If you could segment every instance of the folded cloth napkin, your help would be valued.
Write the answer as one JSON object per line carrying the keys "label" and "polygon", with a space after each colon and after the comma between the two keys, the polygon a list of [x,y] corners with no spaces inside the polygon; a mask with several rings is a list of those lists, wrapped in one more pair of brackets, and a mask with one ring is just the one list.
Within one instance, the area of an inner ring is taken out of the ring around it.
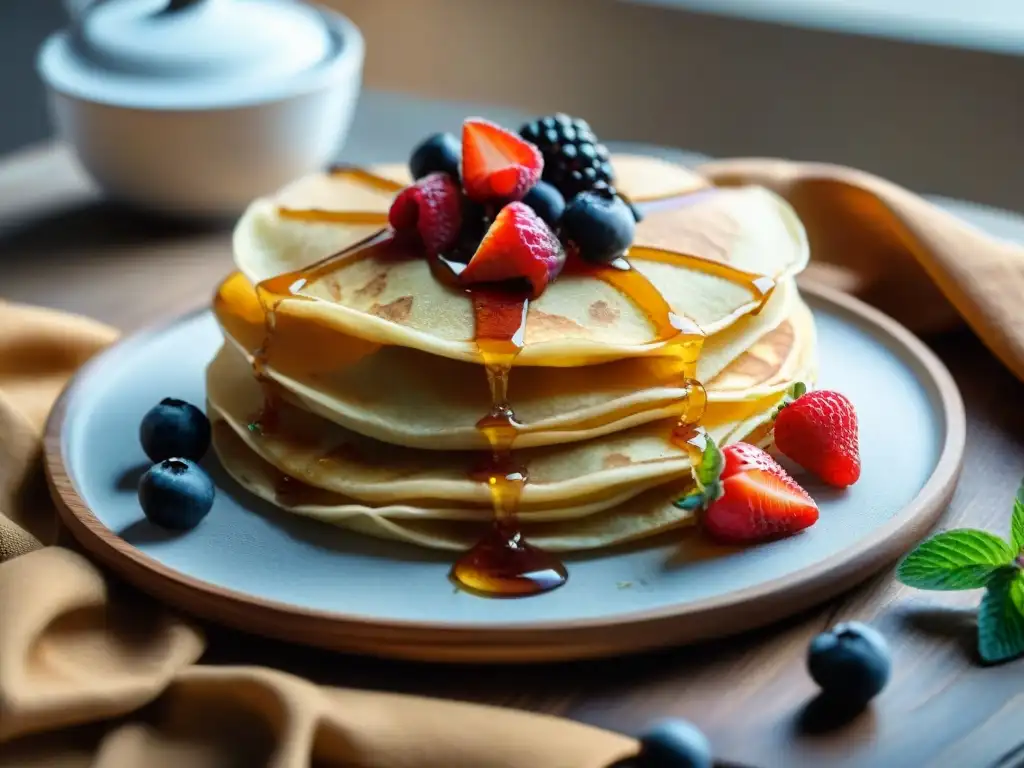
{"label": "folded cloth napkin", "polygon": [[[81,363],[115,339],[115,331],[85,319],[0,302],[0,767],[59,766],[69,768],[279,766],[338,765],[383,768],[548,768],[598,768],[635,751],[634,740],[565,720],[489,707],[325,687],[271,669],[196,665],[205,645],[199,628],[128,590],[111,583],[79,553],[54,545],[58,532],[55,512],[42,478],[40,441],[45,416],[65,381]],[[817,276],[859,294],[917,331],[938,330],[965,319],[991,349],[1016,375],[1024,379],[1024,321],[1012,309],[1024,291],[1024,248],[994,240],[920,198],[882,179],[845,168],[767,160],[730,160],[707,164],[698,170],[721,185],[757,183],[774,189],[793,203],[808,229]]]}
{"label": "folded cloth napkin", "polygon": [[557,718],[477,705],[325,687],[267,668],[195,665],[205,648],[201,630],[144,598],[107,581],[97,568],[71,549],[56,546],[57,518],[42,475],[41,440],[46,414],[70,375],[89,357],[115,339],[116,332],[91,320],[0,302],[0,765],[4,768],[172,768],[301,768],[313,765],[376,768],[600,768],[636,750],[633,739]]}
{"label": "folded cloth napkin", "polygon": [[874,305],[917,333],[941,331],[965,320],[988,348],[1019,378],[1024,380],[1024,314],[1019,309],[1024,290],[1024,247],[990,237],[955,216],[891,182],[858,170],[833,165],[765,159],[731,159],[707,163],[695,170],[722,186],[757,184],[774,190],[794,205],[807,231],[813,260],[810,276],[834,283]]}

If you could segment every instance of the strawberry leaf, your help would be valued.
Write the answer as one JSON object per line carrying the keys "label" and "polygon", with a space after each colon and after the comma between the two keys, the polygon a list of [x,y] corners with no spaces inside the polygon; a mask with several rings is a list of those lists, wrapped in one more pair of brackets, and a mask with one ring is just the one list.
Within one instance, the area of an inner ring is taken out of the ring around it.
{"label": "strawberry leaf", "polygon": [[1006,569],[990,582],[978,611],[978,652],[986,663],[997,663],[1007,661],[1024,654],[1024,577],[1015,569]]}
{"label": "strawberry leaf", "polygon": [[704,505],[704,495],[699,491],[694,491],[675,501],[673,506],[688,511],[695,511],[701,509]]}
{"label": "strawberry leaf", "polygon": [[696,470],[695,479],[703,497],[703,504],[705,508],[723,495],[724,491],[720,479],[721,474],[724,468],[724,456],[712,438],[708,434],[700,463]]}
{"label": "strawberry leaf", "polygon": [[707,486],[718,481],[724,466],[724,458],[722,453],[710,436],[708,435],[700,463],[697,469],[697,480],[702,486]]}
{"label": "strawberry leaf", "polygon": [[720,478],[722,472],[724,468],[724,456],[711,437],[707,435],[704,449],[699,462],[696,466],[691,467],[691,473],[697,487],[685,496],[675,501],[674,505],[679,508],[690,511],[700,509],[705,509],[724,494]]}
{"label": "strawberry leaf", "polygon": [[1022,483],[1017,492],[1015,500],[1011,522],[1011,548],[1015,556],[1019,557],[1024,554],[1024,483]]}
{"label": "strawberry leaf", "polygon": [[969,529],[958,529],[941,533],[923,542],[904,559],[897,568],[897,579],[905,585],[924,590],[962,590],[977,589],[987,586],[996,575],[1004,571],[1013,562],[1014,554],[1004,540],[985,531]]}
{"label": "strawberry leaf", "polygon": [[799,381],[794,383],[784,395],[779,404],[771,416],[773,420],[778,417],[779,413],[788,406],[804,395],[808,391],[805,383]]}

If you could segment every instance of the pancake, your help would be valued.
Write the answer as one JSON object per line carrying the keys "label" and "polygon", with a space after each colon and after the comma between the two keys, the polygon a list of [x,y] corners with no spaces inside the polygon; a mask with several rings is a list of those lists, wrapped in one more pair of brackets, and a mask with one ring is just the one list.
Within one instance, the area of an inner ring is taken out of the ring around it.
{"label": "pancake", "polygon": [[[250,448],[237,432],[215,417],[213,446],[227,472],[243,487],[258,497],[290,512],[310,517],[366,535],[401,541],[427,548],[462,552],[475,543],[488,528],[492,513],[489,503],[479,509],[480,518],[470,518],[464,509],[455,511],[449,506],[435,508],[402,504],[366,505],[340,495],[305,487],[290,500],[281,498],[279,484],[280,472]],[[522,533],[534,545],[553,552],[584,551],[608,547],[650,537],[694,524],[695,514],[678,508],[672,503],[690,490],[692,483],[687,475],[641,490],[636,494],[594,512],[582,511],[577,507],[567,507],[559,515],[557,507],[536,513],[522,507],[518,516]],[[733,432],[722,440],[723,444],[743,439],[762,444],[767,442],[764,425],[771,418],[768,412],[734,426]]]}
{"label": "pancake", "polygon": [[[207,371],[207,411],[214,425],[213,445],[225,469],[247,490],[282,509],[364,533],[435,549],[465,551],[491,530],[496,542],[466,555],[475,573],[475,558],[530,553],[517,532],[542,551],[579,551],[611,546],[692,524],[695,516],[673,504],[692,486],[692,454],[674,436],[685,418],[723,446],[743,439],[767,446],[777,408],[796,380],[812,385],[817,366],[813,315],[799,297],[794,278],[807,265],[808,242],[796,214],[782,198],[760,187],[717,188],[685,169],[650,157],[614,155],[617,189],[644,211],[625,261],[598,268],[571,254],[562,273],[535,298],[464,288],[454,267],[386,227],[393,196],[410,181],[405,168],[343,169],[307,176],[251,204],[234,229],[235,273],[220,286],[213,304],[226,341]],[[701,381],[708,400],[696,425],[701,390],[690,379]],[[527,580],[536,564],[509,566]]]}
{"label": "pancake", "polygon": [[[456,360],[479,362],[471,297],[436,280],[427,261],[409,247],[391,241],[358,258],[335,257],[329,265],[310,270],[312,263],[338,253],[379,228],[394,189],[383,190],[356,171],[334,176],[316,175],[294,182],[276,198],[261,198],[251,205],[235,228],[233,243],[236,266],[253,284],[276,276],[284,292],[272,298],[279,311],[311,325],[370,342],[405,347]],[[762,188],[708,189],[661,203],[640,222],[629,256],[632,267],[650,281],[674,313],[688,319],[710,338],[761,306],[763,294],[770,282],[759,280],[763,275],[780,282],[804,269],[808,256],[807,240],[794,212],[782,199]],[[567,271],[530,304],[525,325],[525,344],[516,365],[571,367],[631,357],[660,354],[667,343],[647,307],[608,281]],[[348,211],[343,222],[291,218],[279,208],[286,203],[291,210]],[[642,187],[645,163],[637,159],[632,172]],[[647,170],[653,188],[659,185],[661,164]]]}
{"label": "pancake", "polygon": [[[263,392],[242,353],[227,343],[208,368],[207,395],[212,414],[229,424],[252,450],[285,474],[313,486],[374,504],[427,500],[488,505],[491,497],[487,485],[472,477],[481,460],[479,451],[421,450],[394,445],[353,432],[287,400],[277,406],[276,420],[285,427],[262,434],[249,428],[250,420],[263,404]],[[567,502],[576,504],[689,475],[690,461],[686,451],[667,440],[675,419],[647,423],[573,443],[517,450],[517,460],[529,466],[530,480],[522,492],[521,509]],[[769,417],[794,378],[809,367],[807,358],[813,358],[813,324],[806,306],[799,304],[791,322],[798,330],[792,337],[805,343],[795,346],[784,375],[768,395],[739,402],[709,402],[702,424],[716,441],[726,440],[741,425],[755,426]],[[750,364],[741,357],[736,364],[742,366]]]}
{"label": "pancake", "polygon": [[[362,434],[399,445],[429,449],[483,449],[489,447],[475,423],[491,408],[485,375],[479,366],[400,347],[378,346],[347,365],[337,365],[330,355],[305,353],[301,345],[291,345],[289,319],[282,315],[276,321],[283,354],[265,361],[264,373],[294,395],[298,404],[323,417]],[[644,357],[579,368],[516,368],[512,374],[510,392],[521,425],[516,445],[523,448],[583,440],[682,412],[687,394],[677,360]],[[759,398],[786,386],[792,373],[786,369],[798,342],[789,319],[798,301],[796,286],[789,280],[779,286],[761,314],[748,316],[705,342],[697,367],[697,378],[708,383],[708,396],[714,403]],[[246,313],[217,313],[226,335],[251,357],[266,338],[262,314],[250,284],[237,286],[236,306],[245,303]],[[346,342],[338,338],[309,345],[339,350]],[[295,324],[294,335],[311,339],[307,324]],[[734,363],[744,354],[747,359],[741,366]]]}

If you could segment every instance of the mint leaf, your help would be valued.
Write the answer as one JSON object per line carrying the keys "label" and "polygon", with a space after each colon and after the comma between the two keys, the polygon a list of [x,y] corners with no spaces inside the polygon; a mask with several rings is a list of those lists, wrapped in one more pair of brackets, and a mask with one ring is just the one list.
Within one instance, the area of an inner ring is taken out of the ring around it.
{"label": "mint leaf", "polygon": [[1019,557],[1024,553],[1024,482],[1018,489],[1014,504],[1013,512],[1011,522],[1011,548],[1016,558]]}
{"label": "mint leaf", "polygon": [[978,611],[978,649],[983,660],[989,663],[1003,662],[1024,654],[1024,582],[1019,571],[1006,569],[990,582]]}
{"label": "mint leaf", "polygon": [[908,586],[928,590],[958,590],[977,589],[987,586],[994,575],[1013,562],[1014,555],[1007,543],[998,537],[985,531],[970,529],[958,529],[941,533],[923,542],[899,564],[896,575],[899,581]]}

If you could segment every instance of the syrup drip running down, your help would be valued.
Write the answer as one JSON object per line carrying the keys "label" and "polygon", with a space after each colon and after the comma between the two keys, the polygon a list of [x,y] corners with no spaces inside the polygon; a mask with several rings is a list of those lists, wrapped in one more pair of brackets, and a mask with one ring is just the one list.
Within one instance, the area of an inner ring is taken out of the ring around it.
{"label": "syrup drip running down", "polygon": [[475,342],[485,367],[492,403],[491,412],[477,423],[477,428],[486,438],[491,448],[490,462],[480,474],[489,487],[493,509],[493,521],[488,533],[453,566],[451,576],[461,586],[480,594],[506,596],[524,596],[548,591],[564,584],[568,577],[565,567],[557,558],[529,544],[519,528],[517,514],[520,499],[528,477],[527,468],[516,463],[511,451],[519,427],[508,399],[509,374],[515,359],[523,347],[529,298],[485,290],[471,290],[475,322]]}
{"label": "syrup drip running down", "polygon": [[[519,426],[508,397],[509,376],[516,358],[523,347],[529,300],[521,294],[471,288],[475,322],[475,342],[486,371],[492,404],[491,411],[476,424],[492,449],[485,467],[471,476],[489,484],[494,520],[485,536],[453,565],[452,577],[460,585],[478,594],[496,596],[526,596],[555,589],[567,581],[567,570],[556,557],[527,543],[520,528],[517,514],[521,496],[528,479],[527,468],[516,463],[512,450]],[[705,389],[696,379],[696,369],[705,334],[692,321],[675,313],[655,286],[625,259],[600,267],[572,259],[565,273],[588,274],[614,287],[647,315],[655,330],[653,342],[663,344],[657,355],[671,359],[686,388],[685,406],[668,438],[698,462],[706,446],[707,434],[699,425],[707,404]],[[266,374],[277,324],[277,309],[286,298],[309,298],[300,293],[308,283],[357,260],[377,256],[394,241],[386,229],[306,269],[270,278],[255,286],[265,325],[264,340],[254,355],[253,372],[264,388],[264,406],[253,423],[261,431],[277,429],[276,408],[280,395]],[[688,254],[637,246],[629,254],[632,259],[667,263],[717,276],[749,289],[754,304],[747,309],[756,315],[770,298],[775,283],[771,278],[739,270],[720,262]],[[278,208],[282,218],[323,223],[387,226],[387,214],[376,212]],[[346,167],[331,170],[332,175],[348,178],[375,191],[390,194],[403,189],[402,185],[364,170]],[[441,258],[430,261],[435,277],[458,288],[458,273],[464,265]],[[678,197],[679,204],[708,190],[697,190]],[[658,199],[658,208],[670,201]]]}

